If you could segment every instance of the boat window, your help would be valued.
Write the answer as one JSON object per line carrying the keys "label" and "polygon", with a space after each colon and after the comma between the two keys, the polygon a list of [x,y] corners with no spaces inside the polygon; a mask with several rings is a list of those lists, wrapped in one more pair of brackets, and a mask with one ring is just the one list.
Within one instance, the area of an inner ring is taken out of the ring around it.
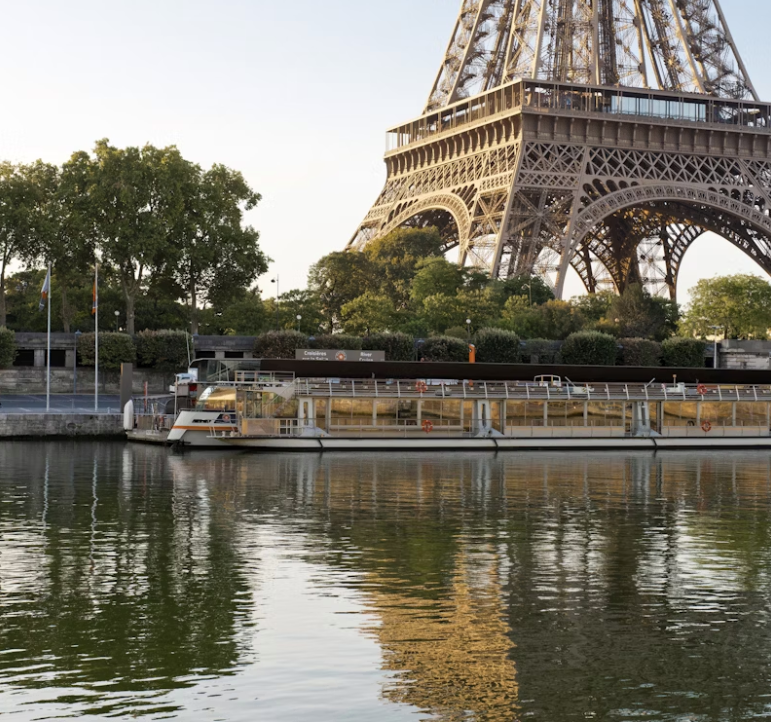
{"label": "boat window", "polygon": [[587,402],[587,425],[593,427],[619,427],[624,426],[624,404],[616,402]]}
{"label": "boat window", "polygon": [[213,411],[235,411],[236,407],[236,392],[235,388],[227,388],[209,387],[202,392],[196,407],[197,410]]}
{"label": "boat window", "polygon": [[506,420],[507,426],[542,426],[544,417],[544,402],[512,401],[506,401]]}
{"label": "boat window", "polygon": [[547,406],[547,412],[548,416],[547,421],[548,426],[584,426],[584,402],[562,401],[552,401]]}
{"label": "boat window", "polygon": [[695,426],[697,419],[697,402],[667,402],[663,404],[663,425],[666,427],[689,426]]}
{"label": "boat window", "polygon": [[767,428],[769,424],[769,403],[756,402],[744,403],[736,403],[736,425],[741,427],[748,426],[762,427]]}
{"label": "boat window", "polygon": [[701,404],[701,413],[700,417],[701,423],[708,421],[714,426],[733,426],[733,404],[729,402],[708,402]]}

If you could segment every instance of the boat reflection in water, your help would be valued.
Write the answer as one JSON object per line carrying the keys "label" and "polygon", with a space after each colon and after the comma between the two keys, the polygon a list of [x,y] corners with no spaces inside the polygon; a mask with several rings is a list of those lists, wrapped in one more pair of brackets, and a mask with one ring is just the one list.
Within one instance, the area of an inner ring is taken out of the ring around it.
{"label": "boat reflection in water", "polygon": [[741,719],[766,714],[771,670],[768,591],[771,574],[771,456],[766,453],[575,454],[253,455],[214,452],[169,456],[165,450],[140,445],[6,444],[0,449],[0,713],[22,720],[69,716],[175,716],[181,719],[416,719],[493,721],[519,719]]}

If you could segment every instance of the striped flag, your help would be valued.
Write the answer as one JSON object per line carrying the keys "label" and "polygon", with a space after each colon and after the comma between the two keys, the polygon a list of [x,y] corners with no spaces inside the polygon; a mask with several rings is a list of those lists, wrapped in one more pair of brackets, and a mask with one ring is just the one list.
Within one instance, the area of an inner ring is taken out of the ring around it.
{"label": "striped flag", "polygon": [[50,265],[41,291],[41,299],[39,305],[39,311],[44,310],[48,297],[50,293],[51,279],[51,268]]}

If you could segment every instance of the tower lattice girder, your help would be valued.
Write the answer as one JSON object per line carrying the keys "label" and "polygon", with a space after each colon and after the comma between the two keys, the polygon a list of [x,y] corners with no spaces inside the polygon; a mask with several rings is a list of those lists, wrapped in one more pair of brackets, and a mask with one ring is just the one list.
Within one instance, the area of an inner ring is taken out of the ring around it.
{"label": "tower lattice girder", "polygon": [[562,294],[567,268],[572,265],[590,292],[608,287],[620,291],[629,283],[642,281],[652,292],[674,296],[682,257],[703,231],[716,231],[751,256],[771,274],[771,106],[758,101],[716,0],[465,0],[424,115],[388,132],[387,184],[348,247],[360,250],[372,239],[404,225],[437,225],[448,248],[459,247],[460,262],[486,269],[494,278],[539,272]]}

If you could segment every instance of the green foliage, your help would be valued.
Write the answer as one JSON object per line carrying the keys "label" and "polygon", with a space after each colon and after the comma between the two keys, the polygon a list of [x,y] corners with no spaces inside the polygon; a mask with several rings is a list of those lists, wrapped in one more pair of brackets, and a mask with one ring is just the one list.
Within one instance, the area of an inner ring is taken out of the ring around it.
{"label": "green foliage", "polygon": [[400,228],[368,244],[364,251],[372,266],[373,279],[378,283],[378,293],[389,297],[397,310],[407,308],[410,298],[412,281],[415,276],[418,263],[429,257],[442,257],[443,242],[438,230],[434,228]]}
{"label": "green foliage", "polygon": [[466,325],[462,326],[451,326],[445,330],[444,335],[464,340],[468,339],[469,331]]}
{"label": "green foliage", "polygon": [[15,338],[15,332],[4,327],[0,327],[0,368],[8,368],[12,366],[17,354],[17,348]]}
{"label": "green foliage", "polygon": [[518,276],[502,282],[505,297],[515,296],[527,297],[528,305],[540,305],[555,299],[553,291],[540,276]]}
{"label": "green foliage", "polygon": [[[122,333],[99,332],[99,367],[108,370],[119,370],[122,363],[134,363],[136,359],[136,349],[133,338],[129,335]],[[95,366],[95,333],[83,333],[78,342],[78,349],[79,363],[84,366]]]}
{"label": "green foliage", "polygon": [[477,361],[484,363],[519,363],[521,354],[520,345],[520,339],[515,333],[500,329],[483,329],[474,336],[474,343],[476,347]]}
{"label": "green foliage", "polygon": [[703,338],[720,333],[726,338],[739,339],[765,339],[771,326],[771,285],[759,277],[741,274],[700,280],[691,291],[691,301],[685,313],[681,327],[683,333],[689,335],[697,335]]}
{"label": "green foliage", "polygon": [[704,367],[705,361],[705,342],[698,339],[673,337],[662,342],[662,353],[663,365],[667,367],[692,368],[699,368]]}
{"label": "green foliage", "polygon": [[612,321],[618,327],[620,336],[627,338],[653,338],[666,337],[665,327],[667,323],[668,313],[662,299],[655,299],[639,284],[630,284],[621,295],[613,298],[606,316],[608,322]]}
{"label": "green foliage", "polygon": [[584,328],[584,320],[580,313],[568,302],[557,300],[551,300],[538,307],[537,311],[543,319],[544,337],[556,340],[562,340]]}
{"label": "green foliage", "polygon": [[283,330],[285,331],[271,331],[260,335],[256,338],[254,351],[256,359],[257,358],[295,359],[295,350],[309,347],[309,340],[306,335],[295,331]]}
{"label": "green foliage", "polygon": [[247,336],[255,336],[262,332],[266,327],[271,325],[274,317],[269,316],[262,300],[255,292],[243,291],[237,299],[225,306],[219,315],[211,313],[212,309],[208,309],[202,314],[201,323],[201,332],[208,332],[211,327],[224,335]]}
{"label": "green foliage", "polygon": [[525,339],[534,338],[544,338],[547,334],[547,326],[545,318],[538,307],[530,305],[528,298],[524,296],[513,296],[507,299],[502,312],[502,317],[505,327]]}
{"label": "green foliage", "polygon": [[594,331],[585,331],[572,334],[564,342],[561,352],[563,363],[570,365],[596,365],[611,366],[615,365],[617,353],[617,340],[612,336]]}
{"label": "green foliage", "polygon": [[323,334],[309,339],[310,344],[309,348],[331,350],[361,350],[363,347],[362,337],[343,334]]}
{"label": "green foliage", "polygon": [[386,359],[390,361],[411,361],[414,357],[414,342],[413,337],[407,334],[398,333],[380,334],[375,334],[363,339],[362,348],[369,351],[384,351],[386,355]]}
{"label": "green foliage", "polygon": [[660,365],[662,351],[661,346],[658,342],[646,339],[638,338],[624,338],[619,340],[620,347],[618,355],[618,359],[621,365],[639,367],[654,367]]}
{"label": "green foliage", "polygon": [[608,317],[611,306],[615,298],[615,294],[609,291],[602,291],[596,293],[574,298],[571,302],[572,304],[584,318],[587,324],[596,324],[602,319]]}
{"label": "green foliage", "polygon": [[426,328],[432,331],[442,333],[449,327],[458,327],[464,325],[466,312],[462,302],[458,297],[439,293],[426,297],[423,301],[420,317]]}
{"label": "green foliage", "polygon": [[368,255],[356,252],[336,252],[323,257],[309,269],[308,288],[318,298],[320,310],[324,318],[324,322],[329,332],[343,325],[342,310],[345,305],[367,292],[376,293],[379,285]]}
{"label": "green foliage", "polygon": [[395,308],[390,298],[384,295],[377,295],[367,292],[342,307],[343,327],[346,333],[366,335],[388,331],[393,325],[395,317]]}
{"label": "green foliage", "polygon": [[157,369],[161,371],[178,372],[188,368],[190,359],[189,355],[190,341],[186,332],[180,331],[168,330],[164,331],[143,331],[136,335],[136,353],[139,366]]}
{"label": "green foliage", "polygon": [[545,339],[531,339],[523,342],[520,347],[521,358],[523,363],[558,364],[562,363],[561,348],[561,343]]}
{"label": "green foliage", "polygon": [[444,336],[438,336],[427,338],[417,351],[421,360],[436,362],[468,362],[469,358],[469,354],[468,343],[455,338]]}
{"label": "green foliage", "polygon": [[412,282],[411,291],[411,299],[420,305],[426,297],[440,293],[451,297],[455,295],[464,283],[464,272],[457,264],[453,264],[440,257],[430,257],[420,260],[416,265],[416,274]]}

